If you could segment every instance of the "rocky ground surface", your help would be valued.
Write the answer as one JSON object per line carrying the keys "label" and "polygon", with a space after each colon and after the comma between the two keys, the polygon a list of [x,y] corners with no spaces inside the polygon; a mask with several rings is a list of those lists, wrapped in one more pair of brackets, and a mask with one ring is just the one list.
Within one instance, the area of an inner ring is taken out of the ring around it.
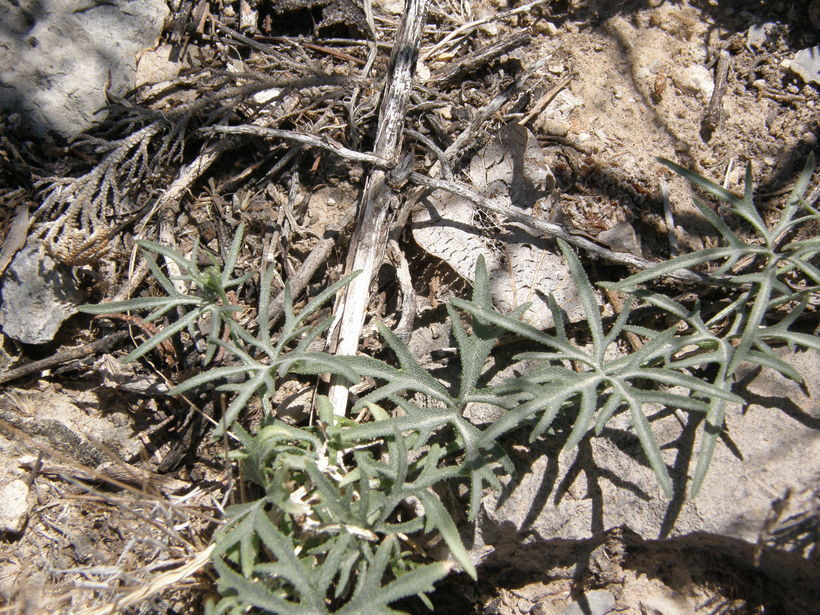
{"label": "rocky ground surface", "polygon": [[[165,3],[121,0],[78,7],[72,2],[5,2],[0,28],[0,226],[3,237],[0,370],[0,602],[7,613],[106,613],[107,605],[135,613],[196,613],[214,589],[205,549],[225,507],[240,498],[235,471],[207,430],[225,400],[211,393],[187,399],[164,394],[199,367],[196,345],[161,350],[142,363],[118,362],[151,327],[134,319],[95,319],[76,313],[79,303],[158,292],[133,252],[134,238],[147,237],[188,252],[195,241],[223,256],[240,221],[250,229],[238,265],[249,272],[268,254],[291,282],[316,253],[322,258],[301,290],[309,296],[341,276],[351,213],[368,167],[325,151],[278,142],[201,132],[225,119],[324,135],[354,150],[369,151],[388,55],[366,42],[370,27],[358,3],[338,0]],[[775,217],[809,153],[817,150],[820,67],[820,2],[601,0],[522,3],[499,0],[436,0],[422,42],[417,89],[407,123],[444,149],[465,129],[470,137],[452,168],[485,194],[503,184],[545,217],[616,251],[654,260],[716,243],[693,203],[691,188],[655,161],[660,156],[688,167],[738,193],[750,160],[759,205],[767,218]],[[487,495],[477,526],[462,529],[480,573],[478,583],[452,575],[432,597],[437,612],[536,615],[811,613],[820,611],[817,539],[820,465],[820,359],[816,353],[781,349],[781,357],[804,375],[804,387],[766,370],[746,370],[740,384],[749,405],[732,409],[703,491],[694,502],[684,497],[694,433],[669,414],[654,421],[679,495],[665,501],[626,422],[609,424],[610,432],[562,455],[560,441],[512,442],[518,471],[505,479],[501,497]],[[487,254],[496,303],[507,310],[532,300],[531,324],[553,325],[544,297],[553,292],[574,321],[581,316],[568,272],[549,241],[511,234],[499,242],[500,218],[476,217],[459,200],[436,193],[413,211],[396,239],[411,275],[418,303],[409,346],[422,362],[445,362],[451,347],[443,302],[465,293],[476,253]],[[395,281],[382,275],[368,313],[397,327],[401,308]],[[280,390],[281,416],[303,420],[313,383],[293,378]],[[373,0],[373,26],[383,42],[393,40],[403,3]],[[510,48],[460,73],[448,69],[477,49],[513,39]],[[626,274],[622,266],[589,260],[590,276],[598,280]],[[417,159],[428,170],[442,157],[415,136]],[[495,98],[506,101],[471,133],[468,126]],[[382,344],[368,323],[362,350],[382,353]],[[473,408],[475,422],[494,420]],[[464,37],[443,38],[460,27]],[[669,187],[666,213],[661,185]]]}

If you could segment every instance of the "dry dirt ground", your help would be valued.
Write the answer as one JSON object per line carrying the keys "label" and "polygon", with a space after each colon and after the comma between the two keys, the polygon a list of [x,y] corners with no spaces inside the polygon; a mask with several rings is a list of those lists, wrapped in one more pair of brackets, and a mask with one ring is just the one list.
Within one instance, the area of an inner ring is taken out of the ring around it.
{"label": "dry dirt ground", "polygon": [[[520,31],[529,32],[530,41],[435,95],[429,110],[442,134],[452,136],[523,68],[543,60],[542,69],[480,132],[491,135],[501,124],[526,120],[556,178],[563,218],[592,237],[628,221],[644,258],[669,257],[671,231],[683,251],[715,243],[692,206],[690,188],[654,160],[662,155],[738,192],[749,160],[762,211],[774,215],[810,151],[817,151],[818,83],[807,83],[787,68],[796,51],[818,45],[820,7],[817,2],[759,1],[599,1],[551,2],[501,21],[487,19],[451,57]],[[47,367],[5,383],[0,402],[0,483],[4,500],[22,497],[26,512],[18,528],[0,538],[0,602],[3,613],[103,613],[105,605],[131,595],[130,613],[198,613],[213,590],[213,577],[201,559],[225,506],[241,497],[235,469],[224,460],[224,444],[209,440],[207,426],[224,398],[169,399],[160,393],[197,366],[171,354],[124,366],[115,361],[127,351],[119,349]],[[567,574],[541,578],[507,569],[483,568],[477,585],[454,576],[432,597],[439,613],[538,614],[617,612],[627,614],[809,613],[820,607],[816,593],[804,595],[754,570],[752,548],[743,564],[682,541],[646,542],[613,531],[600,543],[567,547]],[[249,269],[271,242],[281,246],[282,277],[289,278],[329,228],[339,223],[359,194],[363,167],[312,150],[298,160],[299,180],[275,165],[289,150],[283,145],[265,151],[257,141],[239,145],[189,187],[157,228],[161,240],[170,234],[184,253],[196,237],[218,254],[226,227],[246,220],[251,231],[239,263]],[[208,6],[212,18],[239,30],[237,15],[254,15],[257,25],[242,30],[297,62],[310,62],[341,75],[350,53],[360,67],[365,48],[337,43],[342,38],[360,38],[357,24],[345,20],[321,26],[323,1],[291,13],[276,14],[265,4],[216,2]],[[4,235],[19,204],[40,205],[45,177],[82,175],[99,159],[77,144],[26,141],[21,128],[5,115],[0,142]],[[201,19],[186,31],[168,24],[159,50],[177,49],[189,75],[207,65],[238,74],[243,70],[265,71],[265,48],[220,44],[200,2],[191,15],[176,11],[177,22]],[[425,316],[422,325],[443,317],[441,302],[466,287],[448,265],[423,252],[408,232],[401,236]],[[66,322],[53,343],[32,346],[3,338],[2,369],[13,368],[120,331],[127,323],[76,316]],[[115,296],[130,273],[126,264],[136,230],[127,226],[111,242],[109,255],[75,266],[87,302]],[[435,2],[421,53],[460,23],[494,15],[518,4],[495,0],[451,2]],[[141,90],[128,99],[164,111],[197,99],[197,81],[180,79],[173,94],[152,98]],[[344,228],[308,288],[311,293],[339,275],[346,251]],[[374,115],[361,110],[358,139],[331,122],[322,127],[350,148],[368,151]],[[729,65],[719,116],[708,116],[714,92],[718,50],[728,51]],[[389,322],[396,308],[396,286],[388,281],[376,294],[371,310]],[[397,22],[396,3],[373,1],[377,25],[389,39]],[[444,53],[427,57],[420,68],[421,84],[453,61]],[[145,193],[169,184],[179,165],[168,164],[164,176],[145,177]],[[305,398],[311,383],[293,380],[281,392],[282,400]],[[668,181],[675,227],[665,219],[659,181]],[[809,516],[807,558],[816,564],[816,517]],[[429,89],[421,88],[411,120],[416,130]],[[179,160],[192,161],[203,144],[193,140],[179,152]],[[586,550],[587,570],[572,569],[573,549]],[[338,100],[315,99],[315,119]],[[314,49],[292,43],[295,36],[308,36]],[[370,328],[365,349],[381,348]],[[239,103],[226,113],[254,114]],[[816,418],[817,399],[802,410]],[[373,100],[373,92],[362,86],[360,100]],[[305,118],[293,109],[294,127]],[[587,605],[572,602],[585,591]]]}

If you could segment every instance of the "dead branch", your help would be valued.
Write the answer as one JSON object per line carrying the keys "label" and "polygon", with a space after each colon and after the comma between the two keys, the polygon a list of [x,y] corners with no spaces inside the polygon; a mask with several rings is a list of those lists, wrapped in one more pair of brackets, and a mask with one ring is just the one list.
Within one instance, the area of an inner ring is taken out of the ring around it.
{"label": "dead branch", "polygon": [[[438,160],[434,163],[429,172],[430,177],[440,173],[445,180],[450,179],[452,174],[450,167],[463,153],[465,149],[488,120],[501,110],[523,87],[529,79],[549,61],[552,56],[546,56],[527,69],[521,72],[515,79],[512,84],[481,109],[466,128],[458,135],[450,146],[440,155],[436,153]],[[395,235],[404,227],[411,212],[428,191],[425,189],[416,189],[403,203],[397,215],[393,230]]]}
{"label": "dead branch", "polygon": [[[325,238],[319,241],[301,265],[295,275],[288,279],[288,284],[293,297],[299,296],[318,269],[325,264],[337,242],[335,238],[326,236],[333,229],[327,228],[325,232]],[[269,322],[271,326],[283,315],[284,301],[284,291],[280,291],[270,304],[268,314]],[[355,216],[355,208],[351,206],[345,213],[337,228],[341,231],[352,222]]]}
{"label": "dead branch", "polygon": [[549,0],[534,0],[532,2],[510,10],[502,12],[467,23],[453,30],[423,54],[421,59],[425,61],[444,49],[454,40],[463,37],[483,25],[495,21],[500,21],[521,13],[525,13],[538,6],[547,2]]}
{"label": "dead branch", "polygon": [[[551,223],[529,215],[491,199],[485,197],[469,186],[460,182],[434,179],[422,174],[414,172],[409,174],[409,180],[420,185],[449,192],[464,197],[479,207],[504,216],[552,238],[557,238],[608,261],[638,269],[645,269],[659,264],[625,252],[616,252],[586,237],[568,230],[557,224]],[[685,269],[681,269],[667,277],[682,281],[713,285],[725,285],[726,281]]]}
{"label": "dead branch", "polygon": [[131,591],[112,603],[101,607],[87,608],[77,612],[77,615],[112,615],[141,602],[169,587],[178,585],[184,580],[190,577],[209,564],[211,553],[215,545],[212,544],[195,555],[185,564],[177,568],[159,574],[149,582]]}
{"label": "dead branch", "polygon": [[518,32],[475,51],[454,65],[443,68],[432,75],[431,79],[434,84],[441,86],[451,85],[467,74],[479,68],[488,64],[501,56],[529,43],[530,35],[526,32]]}
{"label": "dead branch", "polygon": [[64,363],[100,353],[109,352],[119,344],[129,338],[129,332],[124,330],[112,333],[103,338],[91,343],[59,351],[50,357],[29,363],[25,365],[0,373],[0,385],[32,374],[38,373]]}
{"label": "dead branch", "polygon": [[318,148],[335,153],[344,158],[355,161],[373,165],[378,168],[385,169],[394,165],[384,157],[353,150],[312,135],[286,130],[275,129],[251,125],[242,125],[240,126],[214,126],[202,129],[199,131],[207,134],[218,133],[238,135],[250,135],[267,138],[275,138],[287,140]]}
{"label": "dead branch", "polygon": [[[362,271],[340,295],[334,308],[335,318],[330,341],[337,355],[352,355],[356,353],[368,303],[370,282],[384,255],[392,218],[397,208],[398,198],[389,185],[388,171],[377,168],[368,176],[358,208],[356,226],[348,255],[347,272]],[[429,0],[408,0],[403,18],[392,53],[386,88],[381,104],[378,129],[373,154],[392,161],[399,160],[402,128],[410,96],[420,40],[429,5]],[[348,396],[347,384],[338,378],[333,379],[330,391],[330,400],[337,415],[345,415]],[[334,336],[338,343],[333,344]]]}

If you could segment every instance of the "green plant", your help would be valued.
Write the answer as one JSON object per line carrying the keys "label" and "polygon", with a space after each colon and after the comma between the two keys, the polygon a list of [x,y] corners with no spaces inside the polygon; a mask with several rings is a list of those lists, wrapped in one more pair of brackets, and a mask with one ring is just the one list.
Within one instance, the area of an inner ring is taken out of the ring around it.
{"label": "green plant", "polygon": [[[499,487],[498,474],[513,472],[503,446],[509,433],[525,431],[532,442],[560,424],[569,424],[564,447],[573,448],[591,433],[598,435],[615,415],[625,411],[665,494],[672,497],[672,483],[648,416],[659,407],[706,417],[690,494],[696,495],[708,470],[727,404],[744,402],[733,390],[735,372],[744,362],[770,367],[798,381],[802,376],[774,353],[773,343],[820,349],[816,337],[796,331],[794,326],[820,288],[820,275],[812,262],[820,248],[820,239],[789,239],[798,226],[820,220],[817,211],[803,199],[814,165],[811,157],[777,221],[769,228],[752,202],[751,169],[747,169],[745,195],[740,199],[698,175],[664,162],[728,206],[727,213],[747,222],[755,235],[745,240],[703,203],[695,202],[727,244],[675,258],[607,287],[630,293],[626,305],[610,324],[601,316],[594,289],[571,247],[559,241],[587,317],[582,331],[569,334],[565,314],[552,298],[548,299],[556,327],[550,332],[537,330],[519,320],[526,306],[508,315],[494,310],[484,258],[477,259],[472,299],[455,299],[447,306],[461,370],[453,382],[440,380],[419,364],[403,342],[381,323],[377,327],[398,364],[367,356],[337,357],[308,349],[328,328],[330,319],[313,322],[319,309],[351,278],[342,279],[309,301],[297,315],[286,288],[284,325],[274,335],[267,322],[273,270],[261,272],[256,328],[240,325],[228,289],[240,286],[249,276],[232,277],[242,240],[240,227],[226,262],[200,271],[196,263],[152,242],[141,242],[143,250],[164,255],[178,264],[193,284],[192,294],[178,293],[151,257],[148,265],[168,296],[84,307],[88,313],[148,309],[153,322],[179,307],[178,319],[125,358],[132,361],[187,327],[194,337],[194,323],[207,313],[212,319],[206,359],[223,347],[228,364],[211,368],[173,388],[174,394],[209,384],[234,394],[221,425],[237,438],[240,447],[230,453],[254,488],[250,500],[229,508],[225,525],[215,535],[214,563],[222,599],[209,607],[212,613],[389,613],[395,600],[415,594],[424,597],[455,563],[431,563],[427,548],[441,538],[454,561],[473,577],[476,573],[447,504],[448,496],[461,485],[469,501],[468,520],[476,518],[485,489]],[[278,379],[289,373],[312,374],[339,373],[353,382],[368,376],[376,386],[356,404],[357,420],[335,416],[322,396],[314,424],[296,428],[277,419],[271,401]],[[640,286],[681,268],[698,266],[722,281],[723,303],[707,311],[696,301],[686,303]],[[508,334],[522,336],[532,348],[507,360],[526,374],[494,383],[484,382],[485,367],[499,339]],[[241,412],[253,396],[260,398],[264,412],[261,427],[251,435],[240,425]],[[489,425],[473,425],[464,415],[472,402],[497,406],[501,416]],[[659,330],[634,322],[638,306],[666,315],[667,324]],[[637,335],[643,344],[627,353],[619,341],[624,332]]]}
{"label": "green plant", "polygon": [[[737,197],[718,185],[667,160],[658,160],[728,206],[726,213],[744,221],[751,227],[752,237],[745,239],[731,229],[726,222],[699,199],[694,200],[696,206],[721,236],[725,245],[677,257],[609,286],[613,290],[630,291],[645,301],[668,312],[685,323],[689,331],[670,340],[668,367],[677,370],[688,370],[698,365],[713,363],[718,368],[710,384],[726,393],[732,390],[734,373],[745,362],[771,368],[801,383],[803,377],[775,354],[772,348],[774,342],[820,350],[818,337],[793,331],[792,326],[808,307],[810,299],[820,290],[820,270],[811,262],[820,250],[820,237],[791,240],[798,227],[820,221],[818,211],[804,199],[814,168],[814,154],[810,155],[775,224],[768,226],[754,204],[751,163],[746,166],[744,196]],[[638,284],[649,282],[680,268],[716,264],[711,274],[730,277],[733,287],[726,290],[726,303],[717,312],[705,317],[698,302],[688,308],[663,295],[637,290]],[[703,439],[691,488],[692,496],[697,494],[710,464],[716,442],[721,432],[727,400],[716,396],[709,405]],[[682,353],[692,343],[701,349],[698,353]]]}
{"label": "green plant", "polygon": [[[269,400],[276,390],[276,380],[289,372],[307,374],[338,373],[355,382],[360,377],[345,360],[323,352],[309,351],[308,346],[326,331],[331,323],[331,317],[309,326],[304,324],[356,274],[347,276],[324,290],[311,300],[297,316],[294,312],[289,289],[285,288],[284,323],[275,342],[272,341],[269,323],[265,317],[258,318],[256,336],[249,331],[232,316],[243,309],[228,296],[229,289],[238,287],[252,277],[251,273],[232,279],[243,237],[244,225],[240,225],[232,242],[228,257],[220,271],[213,256],[208,254],[213,264],[202,271],[197,264],[198,249],[195,243],[190,258],[185,258],[173,250],[150,241],[137,241],[145,254],[150,270],[168,296],[136,298],[125,301],[81,306],[81,312],[96,314],[152,309],[145,321],[154,323],[174,308],[182,310],[177,320],[153,336],[124,358],[122,362],[129,362],[141,357],[169,338],[187,329],[192,339],[197,337],[196,324],[204,317],[209,316],[211,325],[204,362],[210,364],[218,347],[222,347],[236,359],[231,365],[210,369],[174,387],[169,394],[179,394],[211,382],[219,382],[218,390],[237,393],[222,419],[222,426],[231,426],[253,394],[258,396],[267,415],[274,413]],[[151,256],[152,252],[164,255],[182,268],[185,279],[192,282],[191,294],[179,293]],[[261,276],[257,315],[267,315],[274,270],[269,267]],[[223,327],[231,334],[227,341],[219,337]],[[238,378],[240,382],[221,382]],[[221,426],[215,435],[222,435]]]}
{"label": "green plant", "polygon": [[[142,344],[122,360],[126,363],[141,357],[175,335],[187,329],[193,338],[196,334],[193,328],[199,319],[209,315],[212,327],[205,358],[206,365],[212,360],[223,321],[232,321],[231,314],[242,309],[231,302],[227,295],[230,289],[239,287],[251,278],[251,273],[237,278],[232,278],[241,246],[244,228],[240,226],[231,245],[224,267],[220,270],[213,255],[206,254],[213,263],[202,271],[198,264],[199,244],[194,244],[190,258],[186,258],[169,248],[148,240],[138,240],[137,244],[141,247],[152,275],[168,296],[142,297],[122,301],[81,306],[81,311],[91,314],[117,313],[150,309],[150,314],[143,319],[147,322],[156,322],[175,307],[180,311],[178,319]],[[184,273],[183,279],[192,282],[193,294],[180,293],[158,265],[151,253],[162,255],[176,263]]]}
{"label": "green plant", "polygon": [[[447,539],[459,543],[454,523],[435,496],[407,485],[408,464],[401,437],[390,441],[381,453],[377,441],[347,449],[343,433],[353,422],[334,416],[325,398],[319,406],[319,422],[316,428],[297,429],[275,420],[251,437],[239,425],[235,429],[244,448],[238,453],[247,477],[263,491],[258,500],[230,508],[227,524],[218,532],[213,556],[223,599],[212,609],[212,613],[240,613],[250,605],[271,613],[390,613],[389,604],[401,598],[431,590],[434,582],[446,576],[452,566],[448,563],[422,563],[408,548],[408,536],[436,525]],[[396,510],[415,491],[426,513],[426,520],[411,508]],[[386,419],[386,414],[375,409],[376,415]]]}

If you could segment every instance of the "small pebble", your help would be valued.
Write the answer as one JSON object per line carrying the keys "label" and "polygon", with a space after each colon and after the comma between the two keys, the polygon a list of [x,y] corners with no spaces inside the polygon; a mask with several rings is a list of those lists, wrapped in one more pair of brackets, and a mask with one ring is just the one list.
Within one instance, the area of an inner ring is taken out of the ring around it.
{"label": "small pebble", "polygon": [[699,93],[703,99],[708,100],[711,96],[714,89],[714,83],[711,72],[705,67],[701,65],[693,65],[686,68],[679,73],[673,76],[676,85],[684,91],[691,93]]}
{"label": "small pebble", "polygon": [[419,82],[423,83],[428,81],[431,76],[431,72],[425,63],[420,60],[416,62],[416,77]]}
{"label": "small pebble", "polygon": [[20,532],[23,528],[29,509],[28,502],[29,486],[22,480],[18,479],[10,482],[0,487],[0,532],[12,533],[13,534]]}
{"label": "small pebble", "polygon": [[747,44],[750,48],[757,49],[763,47],[771,33],[777,25],[773,23],[764,23],[762,24],[754,24],[748,29],[746,34]]}
{"label": "small pebble", "polygon": [[568,125],[562,122],[542,117],[536,124],[539,129],[545,134],[553,136],[565,137],[569,131]]}
{"label": "small pebble", "polygon": [[789,69],[800,77],[804,82],[809,83],[820,84],[820,44],[811,48],[802,49],[796,53],[794,59],[790,62]]}
{"label": "small pebble", "polygon": [[543,21],[539,20],[536,24],[535,27],[537,31],[548,36],[553,37],[558,36],[559,30],[555,24],[549,21]]}

